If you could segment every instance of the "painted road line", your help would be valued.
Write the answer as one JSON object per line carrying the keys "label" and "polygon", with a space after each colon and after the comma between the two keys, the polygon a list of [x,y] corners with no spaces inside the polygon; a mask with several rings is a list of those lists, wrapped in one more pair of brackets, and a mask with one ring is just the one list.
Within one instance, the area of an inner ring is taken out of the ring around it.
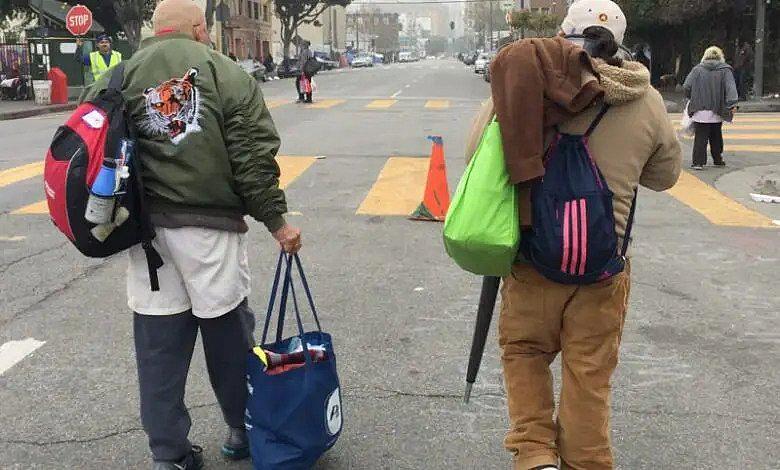
{"label": "painted road line", "polygon": [[274,99],[266,101],[266,106],[268,109],[272,109],[277,108],[284,105],[292,103],[292,100]]}
{"label": "painted road line", "polygon": [[25,240],[27,238],[24,236],[14,236],[8,237],[0,236],[0,242],[16,242]]}
{"label": "painted road line", "polygon": [[317,109],[328,109],[346,102],[346,100],[340,99],[325,99],[320,101],[316,101],[312,104],[307,105],[306,108]]}
{"label": "painted road line", "polygon": [[[276,158],[281,170],[280,187],[284,189],[308,169],[317,159],[317,157],[300,157],[280,156]],[[43,200],[23,207],[15,210],[10,213],[13,215],[45,215],[49,213],[47,201]]]}
{"label": "painted road line", "polygon": [[4,187],[14,183],[38,176],[44,173],[44,163],[41,161],[20,166],[0,171],[0,187]]}
{"label": "painted road line", "polygon": [[316,157],[302,157],[280,156],[276,158],[281,170],[280,188],[284,189],[308,169],[317,159]]}
{"label": "painted road line", "polygon": [[[734,120],[734,124],[741,123],[763,123],[780,122],[780,117],[776,116],[769,117],[755,116],[737,116]],[[670,120],[674,123],[678,124],[682,121],[676,117]]]}
{"label": "painted road line", "polygon": [[399,100],[389,99],[377,99],[366,105],[366,109],[386,109],[391,107],[396,104]]}
{"label": "painted road line", "polygon": [[[756,124],[754,125],[748,124],[736,125],[732,125],[724,126],[723,130],[726,136],[731,131],[737,130],[744,131],[780,131],[780,123],[771,125]],[[680,125],[676,126],[676,130],[680,130],[682,129]]]}
{"label": "painted road line", "polygon": [[49,213],[47,201],[43,200],[23,207],[18,209],[11,212],[12,215],[43,215]]}
{"label": "painted road line", "polygon": [[760,153],[776,153],[780,154],[780,145],[755,145],[743,144],[745,145],[735,144],[731,145],[728,144],[724,146],[726,152],[737,152]]}
{"label": "painted road line", "polygon": [[425,108],[430,109],[445,109],[450,107],[450,101],[448,100],[428,100],[425,105]]}
{"label": "painted road line", "polygon": [[429,158],[391,157],[386,163],[368,194],[356,212],[361,215],[389,215],[408,216],[417,208],[422,200],[429,164]]}
{"label": "painted road line", "polygon": [[[739,134],[723,133],[724,140],[780,140],[780,134],[757,133],[753,134],[748,133],[746,134]],[[685,139],[691,140],[695,137],[689,136],[685,136]]]}
{"label": "painted road line", "polygon": [[391,98],[395,98],[399,96],[403,91],[404,90],[399,90],[396,92],[392,95],[391,94]]}
{"label": "painted road line", "polygon": [[32,338],[28,338],[20,341],[9,341],[0,346],[0,376],[26,357],[46,343]]}
{"label": "painted road line", "polygon": [[774,227],[771,219],[757,212],[751,210],[712,187],[684,170],[675,186],[666,192],[698,212],[713,224],[724,226],[753,227]]}

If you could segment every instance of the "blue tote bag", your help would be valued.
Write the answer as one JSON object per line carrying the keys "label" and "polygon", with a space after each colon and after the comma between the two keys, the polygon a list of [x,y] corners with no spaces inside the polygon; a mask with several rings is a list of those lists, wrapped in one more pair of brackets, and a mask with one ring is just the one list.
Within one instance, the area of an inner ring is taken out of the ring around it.
{"label": "blue tote bag", "polygon": [[[282,253],[278,262],[261,343],[250,352],[248,359],[247,385],[249,392],[245,420],[254,470],[309,470],[324,452],[333,446],[341,433],[343,423],[339,383],[331,336],[322,331],[313,300],[299,257]],[[293,261],[294,261],[317,326],[315,331],[305,332],[299,310],[293,280]],[[299,334],[282,340],[287,302],[290,297],[292,302]],[[276,340],[270,344],[266,342],[280,281],[283,279],[280,302]],[[284,263],[285,275],[281,275]]]}

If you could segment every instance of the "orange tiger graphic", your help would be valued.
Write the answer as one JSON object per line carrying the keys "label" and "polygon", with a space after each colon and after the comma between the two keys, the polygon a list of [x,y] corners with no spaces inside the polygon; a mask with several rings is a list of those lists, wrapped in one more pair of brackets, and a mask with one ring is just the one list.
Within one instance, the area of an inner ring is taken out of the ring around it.
{"label": "orange tiger graphic", "polygon": [[198,69],[192,67],[183,77],[169,80],[154,88],[145,89],[144,95],[146,102],[146,118],[140,127],[143,131],[149,135],[167,135],[174,144],[181,142],[188,134],[200,131],[201,129],[198,123],[199,117],[200,100],[199,91],[195,84],[195,79],[198,74]]}

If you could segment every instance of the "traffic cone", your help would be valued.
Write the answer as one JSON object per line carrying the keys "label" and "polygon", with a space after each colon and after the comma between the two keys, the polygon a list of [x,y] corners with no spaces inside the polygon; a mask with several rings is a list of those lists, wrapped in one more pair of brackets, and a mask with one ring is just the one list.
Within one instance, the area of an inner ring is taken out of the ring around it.
{"label": "traffic cone", "polygon": [[450,197],[446,173],[446,169],[443,146],[443,140],[441,136],[430,136],[428,137],[433,143],[426,186],[423,201],[410,217],[413,220],[436,221],[444,221],[450,202]]}

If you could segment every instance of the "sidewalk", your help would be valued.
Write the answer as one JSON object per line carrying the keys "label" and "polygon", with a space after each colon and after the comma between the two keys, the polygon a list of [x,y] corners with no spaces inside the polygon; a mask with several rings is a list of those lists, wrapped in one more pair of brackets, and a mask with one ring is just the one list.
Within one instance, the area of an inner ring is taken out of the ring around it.
{"label": "sidewalk", "polygon": [[75,101],[71,101],[67,104],[57,105],[38,105],[32,100],[24,101],[0,101],[0,121],[5,120],[19,119],[47,114],[74,110],[77,105]]}

